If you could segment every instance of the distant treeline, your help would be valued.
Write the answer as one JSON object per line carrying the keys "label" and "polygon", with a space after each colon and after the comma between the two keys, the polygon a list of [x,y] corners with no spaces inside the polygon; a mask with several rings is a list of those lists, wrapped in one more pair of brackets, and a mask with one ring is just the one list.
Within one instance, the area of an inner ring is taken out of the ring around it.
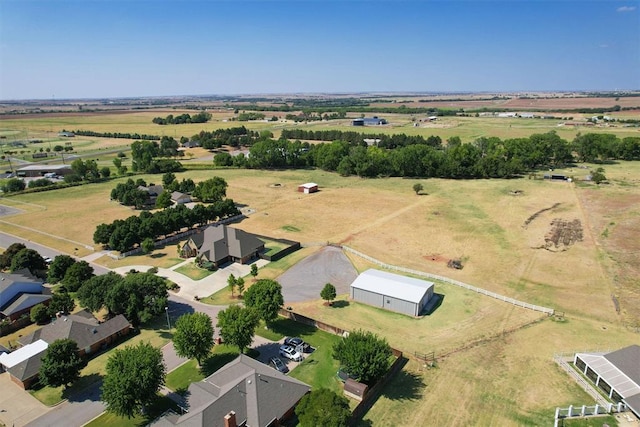
{"label": "distant treeline", "polygon": [[153,123],[161,125],[177,124],[198,123],[204,123],[209,121],[212,117],[210,113],[205,112],[201,112],[191,116],[190,114],[186,113],[180,115],[174,116],[170,114],[164,118],[160,117],[155,117],[152,121]]}
{"label": "distant treeline", "polygon": [[[366,144],[362,139],[343,134],[343,138],[330,143],[312,144],[306,142],[268,139],[258,141],[251,147],[249,158],[234,164],[254,168],[299,168],[316,167],[329,171],[335,171],[343,175],[357,175],[363,177],[396,176],[403,177],[433,177],[458,179],[467,178],[507,178],[538,170],[565,165],[577,161],[590,162],[619,159],[624,160],[640,160],[640,137],[629,137],[621,139],[611,134],[589,134],[579,135],[570,143],[553,132],[542,134],[534,134],[527,138],[502,139],[495,137],[481,137],[470,143],[463,144],[458,136],[450,138],[444,147],[438,137],[423,138],[403,135],[389,136],[392,142],[385,142],[386,147]],[[330,135],[320,135],[324,139]]]}
{"label": "distant treeline", "polygon": [[131,216],[124,220],[117,220],[109,224],[105,223],[98,225],[94,233],[93,239],[96,244],[102,244],[120,252],[124,252],[134,249],[135,245],[140,245],[143,240],[147,238],[156,239],[160,236],[166,236],[197,225],[204,225],[210,222],[240,214],[232,199],[225,200],[207,205],[198,204],[191,209],[181,205],[153,213],[144,210],[139,216]]}
{"label": "distant treeline", "polygon": [[418,135],[394,134],[390,135],[384,134],[367,134],[351,131],[327,130],[319,131],[296,129],[283,129],[281,133],[281,138],[289,139],[327,141],[335,141],[339,140],[347,142],[354,145],[367,145],[365,140],[376,141],[376,145],[381,148],[387,148],[391,149],[408,145],[414,145],[419,144],[437,147],[442,146],[442,139],[438,136],[430,136],[426,138]]}
{"label": "distant treeline", "polygon": [[[146,140],[159,140],[162,138],[158,135],[140,134],[136,133],[102,132],[98,132],[87,130],[74,130],[73,133],[77,135],[86,136],[96,137],[115,138],[127,139]],[[65,129],[61,132],[67,132]]]}

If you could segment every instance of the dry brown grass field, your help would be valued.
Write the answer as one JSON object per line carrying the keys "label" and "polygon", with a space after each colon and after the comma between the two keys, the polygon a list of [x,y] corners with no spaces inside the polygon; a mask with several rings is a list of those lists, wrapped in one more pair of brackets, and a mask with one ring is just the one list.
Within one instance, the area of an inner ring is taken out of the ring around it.
{"label": "dry brown grass field", "polygon": [[[601,348],[618,348],[640,340],[628,326],[640,325],[640,290],[638,284],[640,257],[639,195],[640,164],[623,162],[604,166],[610,183],[598,186],[581,181],[589,170],[580,168],[559,171],[576,178],[574,183],[527,179],[458,181],[434,179],[362,179],[313,170],[279,171],[233,170],[191,171],[176,175],[198,181],[217,175],[229,182],[228,197],[256,211],[236,226],[251,232],[309,243],[330,242],[345,244],[387,263],[447,276],[528,302],[548,306],[565,313],[564,323],[548,319],[508,332],[539,318],[539,314],[448,285],[437,285],[445,296],[443,305],[430,316],[415,320],[353,303],[341,308],[326,308],[318,301],[296,305],[295,309],[349,329],[359,327],[377,332],[406,353],[435,351],[438,355],[463,348],[438,361],[437,368],[427,370],[413,360],[388,388],[364,420],[374,425],[393,425],[399,418],[408,425],[549,425],[555,406],[592,403],[590,398],[552,363],[554,352]],[[0,229],[73,253],[75,245],[64,239],[91,245],[95,225],[137,213],[109,200],[109,193],[118,181],[0,199],[0,204],[21,208],[23,213],[0,218]],[[508,119],[468,123],[461,118],[449,128],[412,128],[406,118],[397,118],[398,124],[382,129],[386,132],[420,132],[430,136],[432,130],[463,136],[467,140],[476,134],[521,136],[548,130],[546,121],[519,122]],[[144,112],[93,118],[100,130],[151,132],[138,126],[158,113]],[[567,246],[545,248],[545,238],[553,234],[552,221],[579,222],[583,238]],[[319,183],[321,191],[307,196],[296,191],[297,185],[311,181]],[[463,270],[447,268],[448,259],[462,259]],[[637,130],[603,129],[597,131],[637,135]],[[367,262],[351,257],[358,271],[369,267]],[[417,196],[411,187],[418,182],[424,184],[424,194]],[[213,122],[210,126],[238,126],[238,122]],[[186,136],[197,132],[191,128],[174,127]],[[324,124],[305,125],[307,129],[333,128]],[[161,176],[142,176],[148,181],[160,182]],[[277,271],[264,270],[269,277],[277,277]],[[612,293],[621,308],[618,315]],[[166,261],[176,255],[167,251]]]}

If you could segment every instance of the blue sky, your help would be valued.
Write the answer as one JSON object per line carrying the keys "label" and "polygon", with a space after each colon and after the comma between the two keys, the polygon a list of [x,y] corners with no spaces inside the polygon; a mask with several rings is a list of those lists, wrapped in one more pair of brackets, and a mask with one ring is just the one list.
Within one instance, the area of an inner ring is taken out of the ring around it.
{"label": "blue sky", "polygon": [[640,89],[640,1],[511,0],[333,1],[299,1],[93,0],[73,1],[51,0],[0,0],[0,99],[48,99],[211,94],[250,94],[338,92],[417,92],[593,90]]}

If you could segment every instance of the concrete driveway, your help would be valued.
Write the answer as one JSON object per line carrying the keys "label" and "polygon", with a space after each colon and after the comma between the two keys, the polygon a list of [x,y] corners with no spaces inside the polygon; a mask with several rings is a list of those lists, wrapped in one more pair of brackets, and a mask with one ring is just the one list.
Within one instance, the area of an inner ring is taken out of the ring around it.
{"label": "concrete driveway", "polygon": [[0,423],[6,426],[23,426],[35,419],[47,413],[50,409],[36,399],[27,392],[11,381],[8,373],[2,373],[0,376]]}
{"label": "concrete driveway", "polygon": [[[185,264],[193,262],[193,258],[167,269],[159,267],[157,275],[167,278],[180,286],[180,291],[176,295],[187,300],[193,300],[195,296],[204,297],[208,296],[226,287],[229,275],[232,274],[237,277],[242,277],[250,274],[251,265],[235,263],[229,264],[219,269],[208,276],[200,280],[194,280],[174,270]],[[148,271],[153,266],[143,265],[133,265],[114,269],[115,272],[123,275],[132,269],[142,272]],[[254,262],[260,268],[269,262],[260,258]]]}
{"label": "concrete driveway", "polygon": [[282,286],[282,291],[286,307],[287,302],[299,302],[320,299],[320,293],[327,282],[335,286],[338,295],[349,293],[349,286],[354,281],[358,274],[350,261],[340,248],[327,246],[296,264],[276,279]]}

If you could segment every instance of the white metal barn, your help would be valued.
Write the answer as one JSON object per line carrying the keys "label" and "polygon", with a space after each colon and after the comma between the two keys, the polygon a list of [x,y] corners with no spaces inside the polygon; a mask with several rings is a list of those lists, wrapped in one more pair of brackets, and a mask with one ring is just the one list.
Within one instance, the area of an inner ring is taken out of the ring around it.
{"label": "white metal barn", "polygon": [[372,269],[369,269],[359,275],[351,285],[351,298],[355,301],[412,316],[418,316],[433,295],[435,283]]}

